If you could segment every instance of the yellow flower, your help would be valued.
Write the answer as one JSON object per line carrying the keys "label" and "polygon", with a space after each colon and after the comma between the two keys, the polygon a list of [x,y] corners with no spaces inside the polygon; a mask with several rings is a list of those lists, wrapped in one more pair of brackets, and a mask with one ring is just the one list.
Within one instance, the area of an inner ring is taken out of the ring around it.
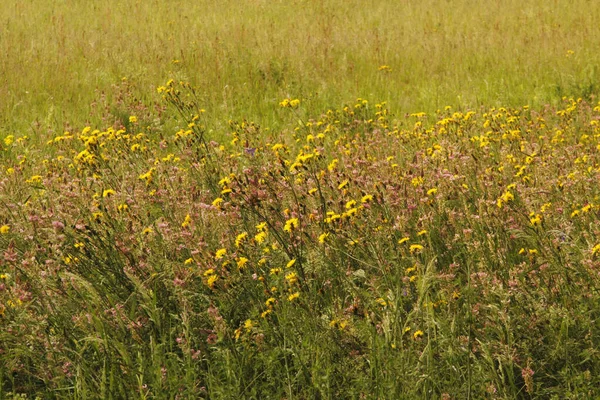
{"label": "yellow flower", "polygon": [[8,225],[2,225],[0,228],[0,234],[5,234],[9,233],[10,229],[10,226]]}
{"label": "yellow flower", "polygon": [[592,249],[592,255],[595,256],[599,254],[600,254],[600,244],[595,245]]}
{"label": "yellow flower", "polygon": [[103,191],[102,197],[107,198],[105,197],[109,197],[117,193],[113,190],[111,189],[107,189]]}
{"label": "yellow flower", "polygon": [[284,231],[289,232],[291,233],[293,230],[298,228],[298,224],[299,224],[298,218],[292,218],[288,220],[287,220],[284,227]]}
{"label": "yellow flower", "polygon": [[262,243],[266,240],[267,234],[267,232],[266,231],[262,231],[255,235],[254,239],[257,243],[261,244]]}
{"label": "yellow flower", "polygon": [[377,300],[376,298],[376,302],[383,307],[386,307],[387,306],[387,302],[382,298],[378,298]]}
{"label": "yellow flower", "polygon": [[150,227],[145,228],[142,232],[143,234],[144,235],[148,235],[152,233],[153,231],[154,230]]}
{"label": "yellow flower", "polygon": [[349,181],[347,179],[343,181],[338,185],[338,190],[340,190],[344,188],[348,185]]}
{"label": "yellow flower", "polygon": [[185,260],[184,263],[185,265],[189,265],[189,264],[193,263],[194,259],[193,261],[193,258],[189,258]]}
{"label": "yellow flower", "polygon": [[236,329],[234,333],[235,338],[236,342],[240,337],[242,332],[242,330],[243,329],[239,328],[237,329]]}
{"label": "yellow flower", "polygon": [[251,319],[247,319],[244,324],[244,328],[247,330],[251,330],[253,326],[253,323]]}
{"label": "yellow flower", "polygon": [[288,297],[288,299],[290,302],[295,300],[296,299],[300,296],[299,292],[297,292],[290,294]]}
{"label": "yellow flower", "polygon": [[244,257],[240,257],[236,262],[239,269],[243,269],[248,262],[249,262],[248,258]]}
{"label": "yellow flower", "polygon": [[138,120],[136,116],[130,116],[129,118],[129,122],[132,123],[136,123]]}
{"label": "yellow flower", "polygon": [[242,234],[237,235],[235,242],[235,246],[239,248],[243,242],[244,242],[248,235],[248,233],[246,232],[240,233]]}
{"label": "yellow flower", "polygon": [[210,275],[207,279],[207,286],[209,286],[209,288],[213,289],[217,280],[218,280],[218,276],[216,275]]}
{"label": "yellow flower", "polygon": [[438,189],[437,188],[433,188],[427,191],[427,196],[431,196],[435,194],[436,193]]}
{"label": "yellow flower", "polygon": [[265,305],[268,307],[272,307],[272,306],[276,301],[277,300],[273,297],[270,297],[270,298],[266,300]]}
{"label": "yellow flower", "polygon": [[290,268],[296,263],[296,259],[294,259],[290,260],[286,265],[286,268]]}
{"label": "yellow flower", "polygon": [[285,278],[287,282],[291,285],[295,284],[298,280],[298,277],[296,273],[295,272],[291,272],[287,274],[286,274]]}
{"label": "yellow flower", "polygon": [[212,203],[213,206],[217,208],[221,208],[220,207],[224,200],[222,198],[218,197]]}
{"label": "yellow flower", "polygon": [[530,216],[530,221],[531,225],[536,226],[542,225],[541,224],[542,220],[542,216],[539,214],[531,213]]}
{"label": "yellow flower", "polygon": [[336,167],[339,162],[339,160],[337,159],[333,159],[328,165],[328,170],[331,171],[335,170]]}
{"label": "yellow flower", "polygon": [[418,232],[417,235],[417,236],[421,236],[427,233],[427,230],[422,230]]}
{"label": "yellow flower", "polygon": [[413,253],[421,251],[423,248],[423,246],[418,244],[412,244],[409,249],[411,253]]}
{"label": "yellow flower", "polygon": [[217,250],[215,254],[215,259],[218,260],[223,258],[227,252],[228,251],[224,248]]}
{"label": "yellow flower", "polygon": [[424,333],[423,331],[419,330],[417,330],[413,335],[413,339],[416,340],[423,337]]}
{"label": "yellow flower", "polygon": [[186,214],[186,215],[183,222],[182,222],[181,226],[184,228],[188,227],[191,224],[192,220],[189,214]]}
{"label": "yellow flower", "polygon": [[398,240],[398,244],[402,244],[408,241],[409,241],[409,237],[404,237]]}
{"label": "yellow flower", "polygon": [[328,233],[322,233],[319,237],[318,239],[319,243],[325,243],[326,239],[328,238],[330,234]]}
{"label": "yellow flower", "polygon": [[373,196],[369,194],[366,195],[361,198],[361,203],[368,203],[372,201],[373,200]]}

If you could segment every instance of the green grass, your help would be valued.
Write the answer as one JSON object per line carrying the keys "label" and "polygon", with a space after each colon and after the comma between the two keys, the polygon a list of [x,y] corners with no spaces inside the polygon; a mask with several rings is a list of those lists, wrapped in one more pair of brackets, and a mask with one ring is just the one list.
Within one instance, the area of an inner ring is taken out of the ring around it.
{"label": "green grass", "polygon": [[[388,101],[394,112],[433,111],[448,104],[464,108],[482,105],[540,105],[552,103],[564,95],[587,97],[598,93],[600,54],[600,8],[587,1],[522,1],[508,0],[494,2],[429,0],[417,2],[382,1],[367,5],[358,1],[248,1],[155,1],[111,0],[100,3],[81,1],[5,1],[0,6],[2,60],[0,64],[0,119],[5,131],[26,131],[38,123],[45,129],[62,130],[68,124],[80,127],[88,122],[99,123],[99,113],[89,107],[125,76],[133,83],[136,98],[155,99],[154,89],[174,75],[198,86],[203,104],[214,123],[245,117],[271,126],[277,121],[272,107],[285,97],[303,98],[314,113],[360,96],[376,101]],[[381,65],[391,66],[391,72],[377,71]]]}

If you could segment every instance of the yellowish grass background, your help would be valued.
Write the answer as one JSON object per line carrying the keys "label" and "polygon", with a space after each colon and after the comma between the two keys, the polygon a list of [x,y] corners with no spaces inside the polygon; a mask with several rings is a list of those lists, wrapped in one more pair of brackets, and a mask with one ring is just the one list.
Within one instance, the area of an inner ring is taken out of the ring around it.
{"label": "yellowish grass background", "polygon": [[[589,96],[598,92],[600,56],[600,5],[594,0],[477,1],[473,0],[366,1],[302,0],[277,1],[101,0],[3,0],[0,5],[0,120],[5,131],[26,131],[35,121],[54,129],[70,124],[98,123],[99,116],[90,112],[90,104],[125,76],[134,86],[138,97],[148,100],[158,96],[155,88],[171,77],[186,79],[200,88],[209,119],[220,121],[243,117],[272,124],[277,102],[287,96],[299,97],[312,112],[363,96],[374,101],[388,101],[393,112],[432,110],[447,105],[463,107],[530,104],[534,106],[554,101],[564,95]],[[392,70],[378,70],[385,64]]]}

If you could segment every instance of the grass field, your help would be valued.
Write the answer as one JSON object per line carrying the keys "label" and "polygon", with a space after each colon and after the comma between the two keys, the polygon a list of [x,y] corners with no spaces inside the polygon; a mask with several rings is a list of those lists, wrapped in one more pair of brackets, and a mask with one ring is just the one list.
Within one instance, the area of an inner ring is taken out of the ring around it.
{"label": "grass field", "polygon": [[434,0],[399,2],[386,0],[367,5],[359,1],[247,1],[242,5],[237,1],[107,1],[101,3],[80,0],[47,2],[4,0],[0,8],[2,58],[0,62],[0,119],[5,132],[30,130],[32,124],[59,131],[66,126],[83,126],[87,123],[101,124],[99,111],[89,106],[100,101],[102,92],[111,99],[112,86],[127,76],[138,99],[156,99],[155,87],[171,78],[187,80],[196,86],[214,124],[240,117],[270,125],[279,120],[273,109],[280,99],[292,96],[306,100],[305,106],[316,113],[359,97],[388,102],[393,112],[434,111],[449,104],[455,107],[545,105],[566,95],[585,97],[598,92],[600,56],[600,8],[592,1],[577,0],[529,1],[504,0],[494,2]]}
{"label": "grass field", "polygon": [[600,7],[591,1],[423,1],[419,2],[297,1],[198,2],[184,1],[5,1],[0,6],[0,339],[0,399],[332,399],[584,399],[600,397],[600,69]]}

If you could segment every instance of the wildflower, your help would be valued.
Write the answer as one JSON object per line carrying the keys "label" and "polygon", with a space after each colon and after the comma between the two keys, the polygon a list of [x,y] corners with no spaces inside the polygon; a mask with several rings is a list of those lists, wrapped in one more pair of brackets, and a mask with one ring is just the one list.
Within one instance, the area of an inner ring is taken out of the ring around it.
{"label": "wildflower", "polygon": [[261,318],[266,318],[268,314],[270,314],[272,311],[272,309],[269,309],[265,310],[265,311],[261,313]]}
{"label": "wildflower", "polygon": [[333,159],[328,165],[328,167],[327,167],[330,172],[334,170],[339,162],[339,160],[337,159]]}
{"label": "wildflower", "polygon": [[184,220],[181,225],[184,228],[186,228],[191,224],[192,220],[189,214],[186,214]]}
{"label": "wildflower", "polygon": [[210,275],[207,279],[207,283],[206,281],[208,287],[212,289],[214,288],[215,284],[218,279],[218,276],[213,274],[214,275]]}
{"label": "wildflower", "polygon": [[26,183],[34,184],[38,184],[41,183],[42,179],[42,176],[38,175],[35,175],[30,178],[31,179],[26,180]]}
{"label": "wildflower", "polygon": [[260,232],[265,231],[267,228],[267,223],[265,222],[263,222],[259,224],[254,227]]}
{"label": "wildflower", "polygon": [[398,240],[398,244],[402,244],[408,241],[409,241],[409,237],[404,237]]}
{"label": "wildflower", "polygon": [[423,246],[419,244],[411,244],[409,248],[410,252],[413,253],[420,252],[423,248]]}
{"label": "wildflower", "polygon": [[289,232],[291,233],[293,230],[298,228],[298,224],[299,224],[298,218],[292,218],[288,220],[287,220],[284,227],[284,231]]}
{"label": "wildflower", "polygon": [[572,217],[570,218],[572,218],[580,214],[580,210],[577,209],[573,211],[570,216]]}
{"label": "wildflower", "polygon": [[152,182],[153,178],[153,174],[155,170],[153,167],[145,173],[138,176],[140,180],[145,180],[147,185],[148,185]]}
{"label": "wildflower", "polygon": [[387,306],[387,302],[382,298],[378,298],[377,300],[376,298],[376,301],[380,306],[385,307]]}
{"label": "wildflower", "polygon": [[117,193],[113,190],[111,189],[107,189],[103,191],[102,197],[104,198],[109,197]]}
{"label": "wildflower", "polygon": [[129,122],[132,123],[136,123],[138,120],[136,116],[130,116],[129,118]]}
{"label": "wildflower", "polygon": [[270,297],[270,298],[266,300],[265,305],[268,307],[272,307],[272,306],[276,301],[277,300],[273,297]]}
{"label": "wildflower", "polygon": [[349,181],[347,179],[343,181],[338,185],[338,190],[342,190],[344,188],[348,185]]}
{"label": "wildflower", "polygon": [[427,230],[422,230],[418,232],[417,235],[417,236],[421,236],[426,234],[427,232]]}
{"label": "wildflower", "polygon": [[271,269],[270,270],[270,275],[277,275],[282,272],[282,269],[280,268],[273,268]]}
{"label": "wildflower", "polygon": [[218,260],[223,258],[227,252],[228,251],[224,248],[220,248],[222,249],[217,250],[215,254],[215,259]]}
{"label": "wildflower", "polygon": [[414,332],[413,337],[414,340],[417,340],[423,337],[424,333],[422,330],[416,330],[418,331]]}
{"label": "wildflower", "polygon": [[351,200],[347,202],[345,206],[346,209],[350,209],[354,207],[356,205],[356,201],[352,200]]}
{"label": "wildflower", "polygon": [[92,215],[92,219],[95,221],[100,221],[103,217],[103,213],[101,212],[94,212]]}
{"label": "wildflower", "polygon": [[431,196],[435,194],[436,193],[438,189],[437,188],[433,188],[427,191],[427,196]]}
{"label": "wildflower", "polygon": [[291,302],[298,298],[300,296],[299,292],[294,292],[296,293],[293,293],[288,296],[288,300]]}
{"label": "wildflower", "polygon": [[248,258],[244,257],[240,257],[236,262],[239,269],[243,269],[248,262],[249,262]]}
{"label": "wildflower", "polygon": [[600,254],[600,244],[595,245],[592,249],[592,256],[596,256],[596,255]]}
{"label": "wildflower", "polygon": [[127,204],[123,203],[124,204],[120,204],[117,208],[119,212],[125,211],[129,208]]}
{"label": "wildflower", "polygon": [[[497,201],[497,206],[500,208],[502,208],[503,204],[507,203],[514,200],[514,195],[508,190],[507,189]],[[509,185],[509,189],[511,186],[512,185]]]}
{"label": "wildflower", "polygon": [[235,240],[235,246],[239,248],[244,241],[245,241],[248,235],[248,233],[246,232],[244,232],[238,235],[237,236]]}
{"label": "wildflower", "polygon": [[322,233],[318,238],[319,243],[323,244],[329,236],[331,234],[327,233]]}
{"label": "wildflower", "polygon": [[423,184],[424,180],[422,177],[416,177],[411,180],[411,184],[415,187],[417,187]]}
{"label": "wildflower", "polygon": [[239,328],[235,330],[234,335],[236,341],[240,338],[242,331],[242,330],[243,329]]}
{"label": "wildflower", "polygon": [[541,225],[542,219],[541,215],[540,214],[536,214],[532,212],[530,215],[530,222],[532,226],[537,226]]}
{"label": "wildflower", "polygon": [[0,228],[0,234],[8,234],[10,230],[10,226],[8,225],[2,225]]}
{"label": "wildflower", "polygon": [[148,227],[146,228],[142,231],[143,236],[144,235],[148,235],[152,233],[153,233],[153,229],[150,227]]}
{"label": "wildflower", "polygon": [[262,243],[266,240],[267,234],[267,232],[266,231],[262,231],[255,235],[254,239],[257,243],[261,244]]}
{"label": "wildflower", "polygon": [[212,205],[217,208],[221,208],[220,207],[224,200],[221,198],[219,197],[214,200],[213,199]]}
{"label": "wildflower", "polygon": [[194,259],[193,261],[193,258],[189,257],[191,258],[186,259],[184,262],[185,265],[189,265],[189,264],[193,263]]}
{"label": "wildflower", "polygon": [[296,263],[296,259],[294,259],[290,260],[286,265],[286,268],[290,268]]}
{"label": "wildflower", "polygon": [[253,325],[253,323],[251,319],[247,319],[244,324],[244,329],[246,329],[248,331],[252,329]]}
{"label": "wildflower", "polygon": [[296,273],[294,272],[289,272],[291,273],[286,274],[285,278],[287,282],[291,285],[295,284],[298,280],[298,277]]}
{"label": "wildflower", "polygon": [[369,194],[366,195],[361,198],[361,203],[368,203],[372,201],[373,200],[373,196]]}

